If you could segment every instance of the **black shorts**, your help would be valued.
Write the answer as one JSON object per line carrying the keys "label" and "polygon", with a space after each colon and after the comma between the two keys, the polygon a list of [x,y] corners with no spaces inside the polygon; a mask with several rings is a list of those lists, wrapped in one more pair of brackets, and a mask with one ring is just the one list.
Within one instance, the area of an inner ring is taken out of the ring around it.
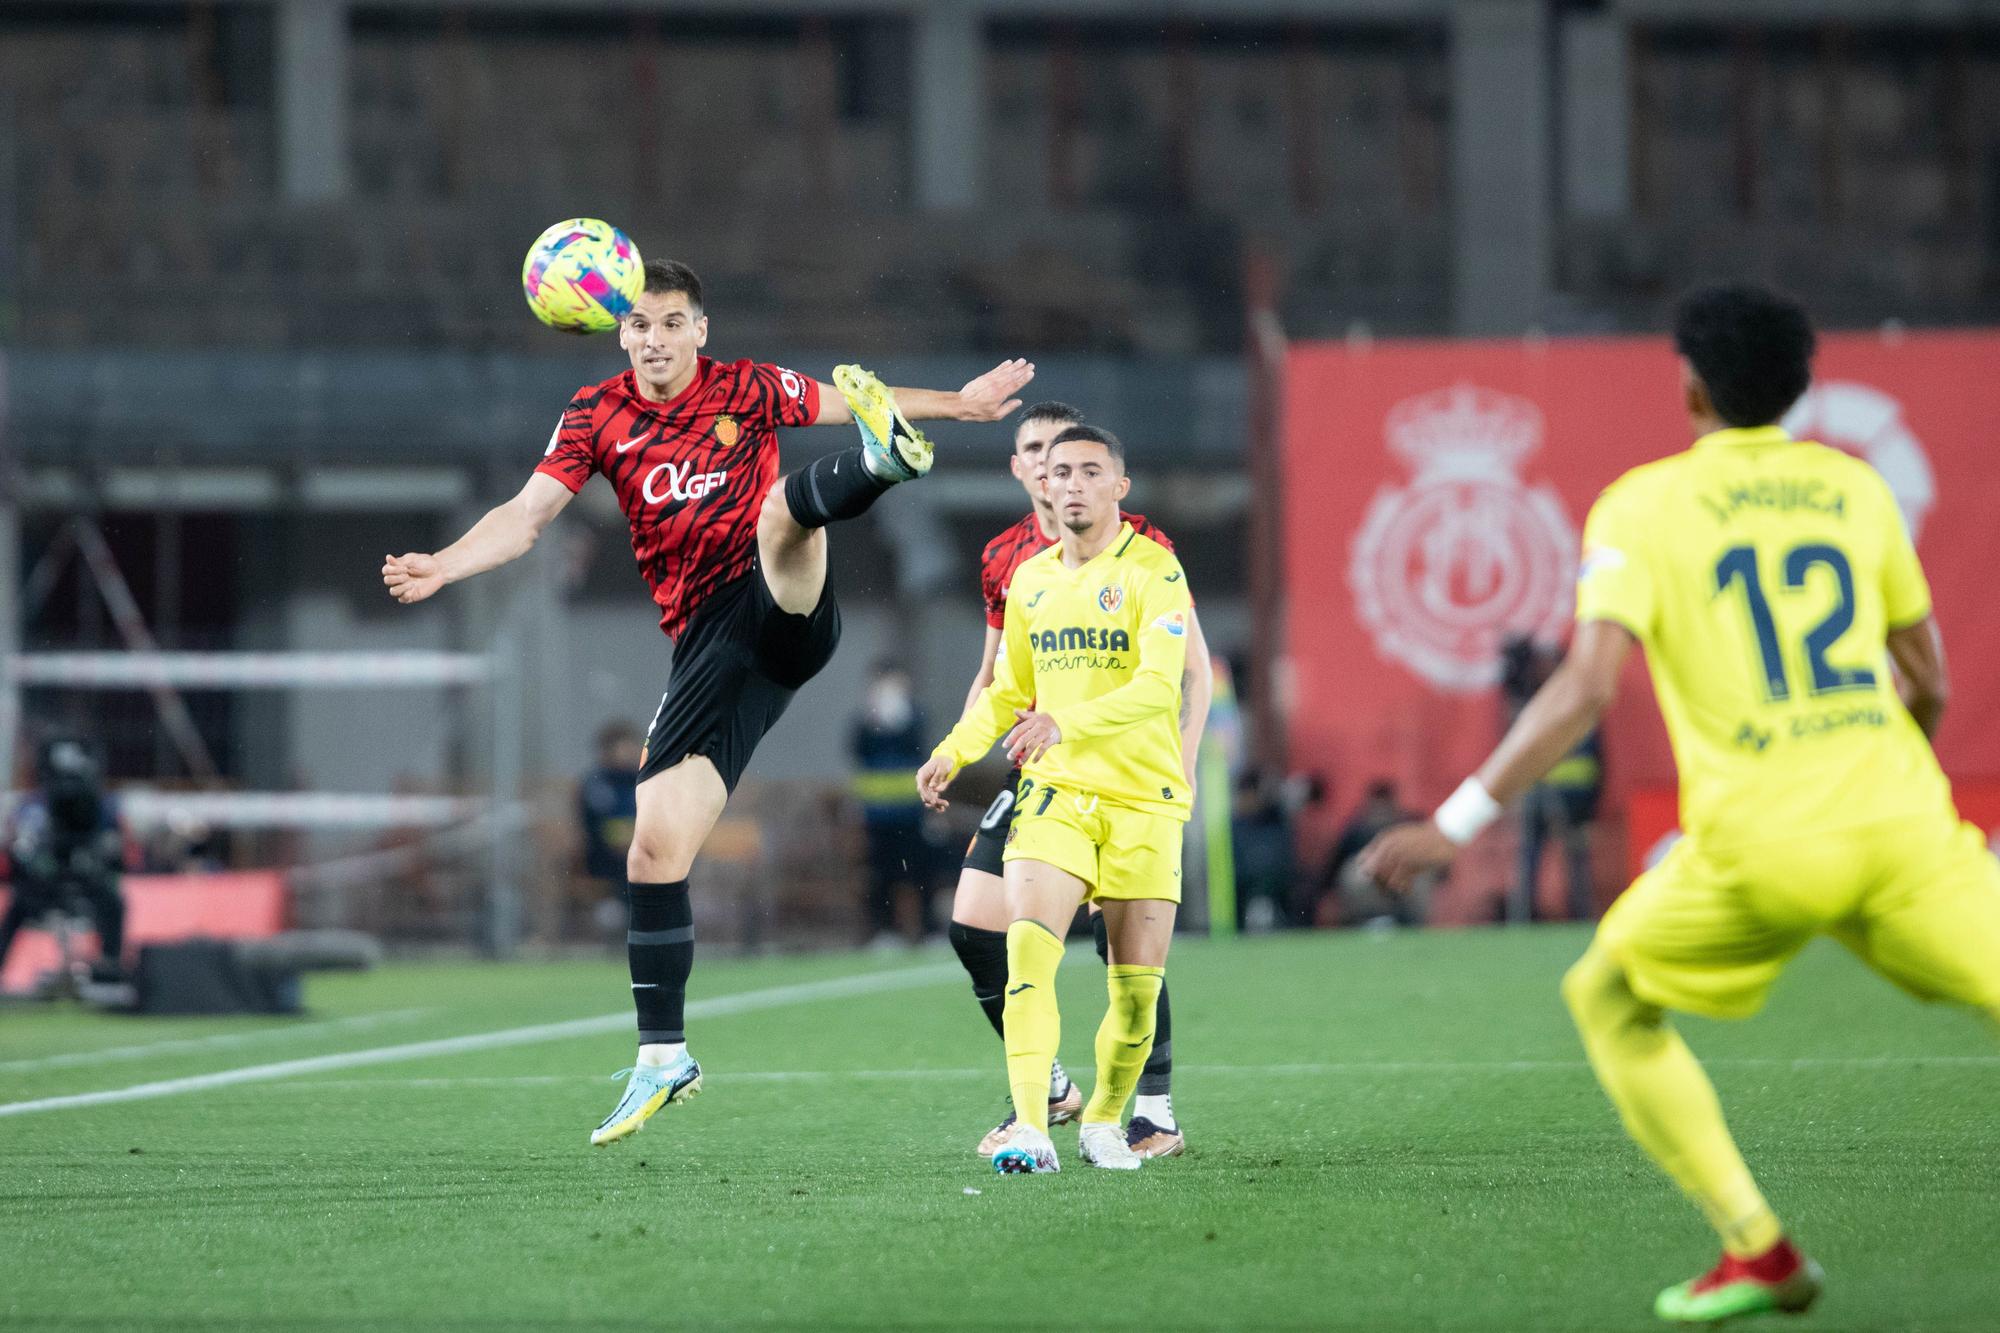
{"label": "black shorts", "polygon": [[1007,833],[1016,811],[1016,800],[1021,774],[1017,768],[1010,771],[1005,785],[986,810],[964,856],[962,868],[999,876],[1004,874],[1003,856]]}
{"label": "black shorts", "polygon": [[748,572],[711,593],[692,617],[676,643],[669,684],[652,722],[638,776],[641,782],[695,754],[710,758],[729,791],[733,791],[760,740],[779,719],[796,691],[830,661],[840,637],[840,616],[830,587],[810,614],[790,614],[777,607],[757,563]]}

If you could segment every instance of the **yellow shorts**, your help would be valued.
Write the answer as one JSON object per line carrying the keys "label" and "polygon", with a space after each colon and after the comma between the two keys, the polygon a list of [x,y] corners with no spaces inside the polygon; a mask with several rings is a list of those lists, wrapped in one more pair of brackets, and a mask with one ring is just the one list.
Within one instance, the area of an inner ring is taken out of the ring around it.
{"label": "yellow shorts", "polygon": [[1719,1018],[1746,1017],[1758,1011],[1783,966],[1816,934],[1831,934],[1888,979],[1922,999],[1959,1001],[2000,1014],[2000,867],[1977,828],[1944,814],[1883,821],[1836,833],[1716,852],[1685,838],[1612,905],[1595,938],[1622,966],[1635,994],[1650,1004]]}
{"label": "yellow shorts", "polygon": [[1114,804],[1093,795],[1080,795],[1023,780],[1002,860],[1028,859],[1046,863],[1077,877],[1089,886],[1085,901],[1157,899],[1180,903],[1183,820]]}

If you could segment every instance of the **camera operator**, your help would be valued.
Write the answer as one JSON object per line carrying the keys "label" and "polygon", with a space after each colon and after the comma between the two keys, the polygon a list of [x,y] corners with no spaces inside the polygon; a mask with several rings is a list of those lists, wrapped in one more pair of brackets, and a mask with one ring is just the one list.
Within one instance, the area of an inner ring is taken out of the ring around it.
{"label": "camera operator", "polygon": [[7,843],[13,874],[11,899],[0,925],[0,967],[22,925],[49,911],[85,907],[95,922],[103,959],[93,968],[93,979],[107,981],[119,979],[126,909],[120,889],[120,864],[123,841],[114,805],[104,794],[95,762],[81,741],[64,738],[45,743],[37,759],[38,789],[28,794],[15,813]]}

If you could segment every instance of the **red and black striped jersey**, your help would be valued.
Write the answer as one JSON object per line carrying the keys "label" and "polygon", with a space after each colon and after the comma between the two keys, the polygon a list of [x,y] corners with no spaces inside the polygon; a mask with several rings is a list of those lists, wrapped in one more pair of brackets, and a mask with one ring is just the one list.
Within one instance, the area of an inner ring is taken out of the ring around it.
{"label": "red and black striped jersey", "polygon": [[564,413],[536,471],[554,477],[575,493],[598,471],[610,480],[630,527],[634,555],[661,613],[662,632],[676,638],[704,597],[750,569],[756,550],[758,516],[779,468],[775,427],[811,425],[819,411],[817,381],[780,367],[743,360],[727,365],[703,356],[688,387],[670,401],[658,404],[641,397],[632,371],[578,391]]}
{"label": "red and black striped jersey", "polygon": [[[1015,572],[1022,563],[1056,543],[1043,535],[1037,515],[1032,512],[996,536],[984,548],[981,559],[981,587],[988,626],[997,629],[1004,628],[1007,592]],[[1142,515],[1128,513],[1121,516],[1138,532],[1157,542],[1171,554],[1174,550],[1172,542]]]}

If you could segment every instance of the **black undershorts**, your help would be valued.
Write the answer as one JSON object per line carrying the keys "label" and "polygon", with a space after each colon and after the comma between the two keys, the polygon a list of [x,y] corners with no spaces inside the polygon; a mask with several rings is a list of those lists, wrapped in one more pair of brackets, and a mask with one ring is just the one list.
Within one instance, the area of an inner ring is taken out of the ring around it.
{"label": "black undershorts", "polygon": [[964,856],[961,868],[979,871],[999,877],[1004,877],[1003,855],[1008,831],[1016,811],[1016,797],[1021,776],[1020,769],[1010,771],[1005,785],[986,810]]}
{"label": "black undershorts", "polygon": [[652,722],[638,777],[641,782],[695,754],[710,758],[728,789],[733,792],[758,743],[777,721],[798,689],[827,665],[840,639],[841,619],[830,586],[809,615],[784,612],[773,599],[757,562],[743,575],[717,589],[704,600],[676,642],[668,687]]}

